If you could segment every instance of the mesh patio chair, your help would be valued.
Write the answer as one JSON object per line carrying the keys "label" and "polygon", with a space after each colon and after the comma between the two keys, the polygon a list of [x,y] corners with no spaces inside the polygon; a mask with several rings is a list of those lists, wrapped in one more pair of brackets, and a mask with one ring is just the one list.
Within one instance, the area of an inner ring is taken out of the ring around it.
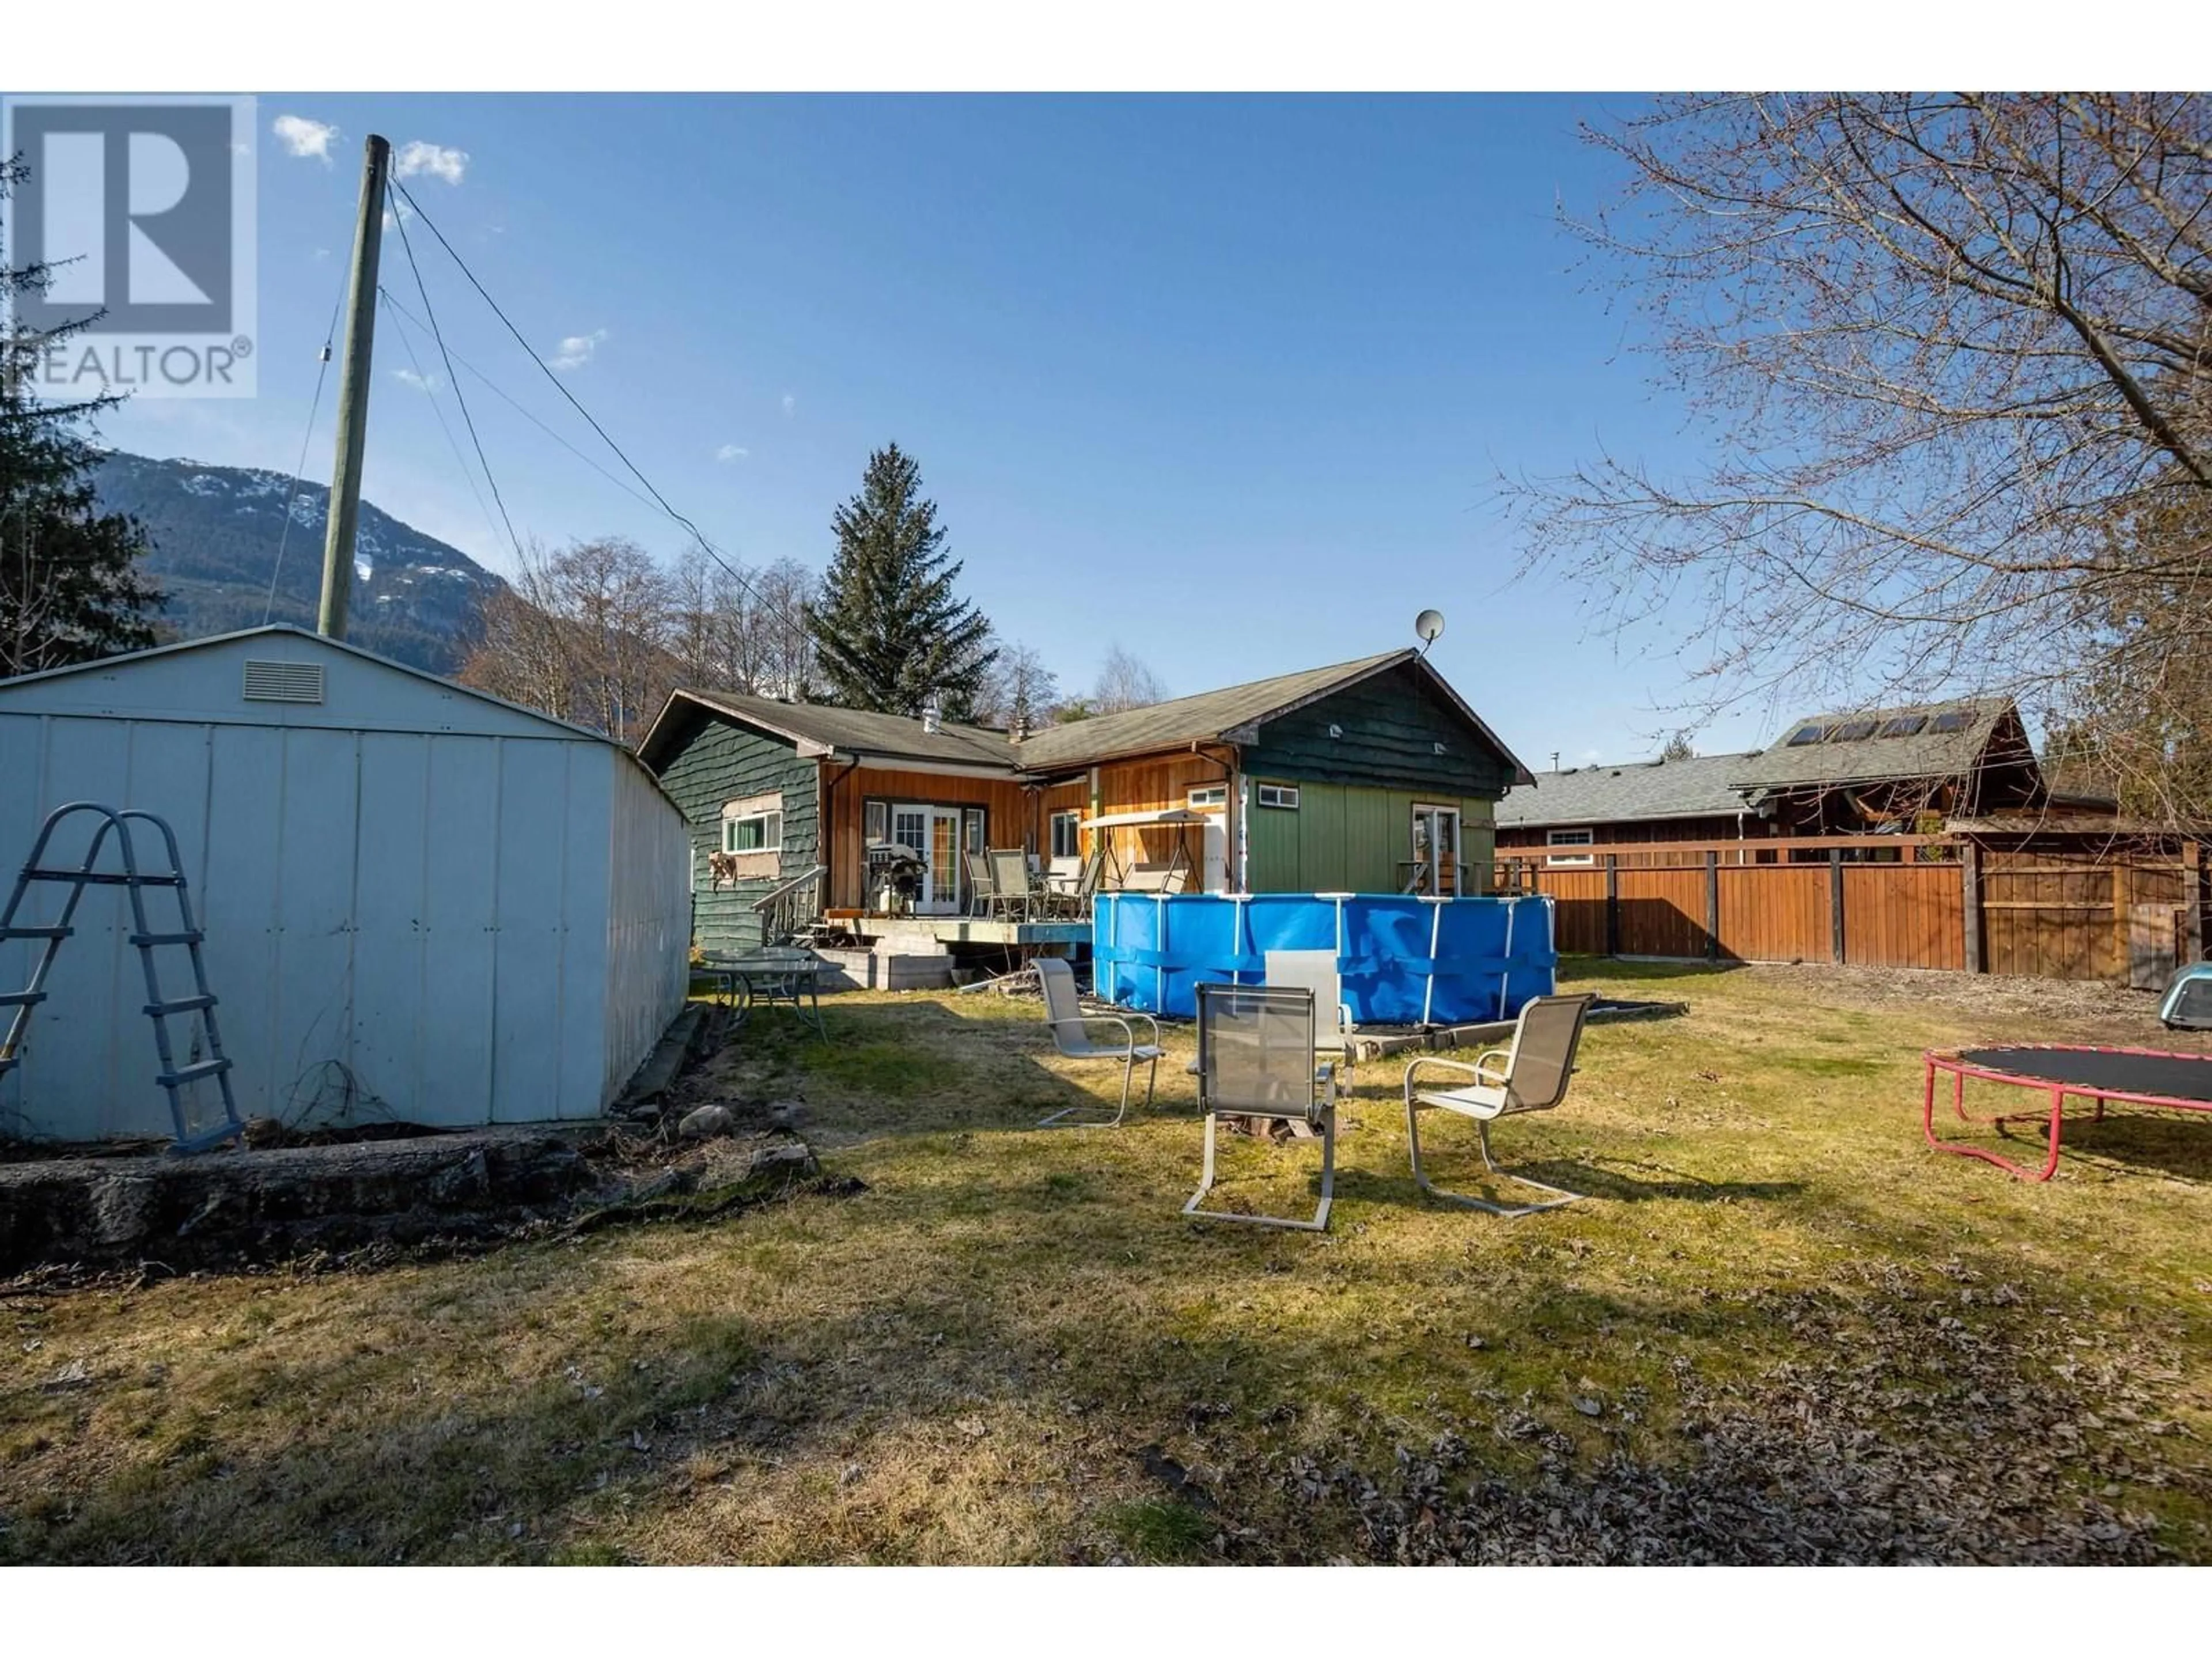
{"label": "mesh patio chair", "polygon": [[[1043,994],[1047,1017],[1058,1052],[1069,1058],[1120,1060],[1125,1073],[1119,1106],[1109,1119],[1095,1115],[1103,1109],[1073,1106],[1041,1120],[1038,1127],[1117,1127],[1122,1122],[1128,1105],[1135,1063],[1150,1061],[1146,1102],[1149,1109],[1156,1088],[1158,1064],[1162,1054],[1157,1023],[1145,1014],[1085,1014],[1081,1007],[1072,969],[1065,959],[1042,956],[1034,962]],[[1091,1027],[1118,1026],[1120,1040],[1094,1041]],[[1132,1020],[1143,1022],[1151,1029],[1152,1042],[1139,1043]]]}
{"label": "mesh patio chair", "polygon": [[1030,912],[1030,880],[1025,854],[1020,848],[991,850],[988,855],[994,887],[994,914],[1016,921],[1026,919]]}
{"label": "mesh patio chair", "polygon": [[[1555,1207],[1586,1196],[1501,1170],[1492,1156],[1488,1125],[1500,1116],[1554,1109],[1566,1096],[1586,1016],[1594,996],[1537,997],[1522,1007],[1510,1048],[1486,1051],[1473,1063],[1419,1056],[1407,1068],[1404,1088],[1413,1174],[1423,1191],[1447,1201],[1510,1218]],[[1418,1120],[1422,1108],[1447,1110],[1475,1119],[1484,1163],[1492,1174],[1557,1196],[1543,1202],[1519,1206],[1500,1205],[1437,1188],[1427,1178],[1422,1164]],[[1457,1088],[1421,1088],[1416,1076],[1425,1068],[1449,1071],[1474,1079]]]}
{"label": "mesh patio chair", "polygon": [[[1336,1092],[1334,1066],[1316,1063],[1314,1048],[1314,996],[1304,988],[1206,985],[1197,987],[1199,1099],[1206,1126],[1202,1182],[1183,1207],[1184,1215],[1305,1231],[1325,1231],[1333,1199]],[[1318,1207],[1310,1220],[1200,1208],[1216,1180],[1216,1142],[1218,1120],[1225,1115],[1302,1124],[1320,1135],[1322,1156]]]}
{"label": "mesh patio chair", "polygon": [[988,916],[991,915],[996,900],[997,888],[988,859],[983,854],[971,852],[964,855],[969,889],[969,910]]}
{"label": "mesh patio chair", "polygon": [[1330,951],[1271,951],[1264,953],[1264,978],[1267,985],[1304,988],[1313,993],[1316,1012],[1315,1047],[1318,1051],[1335,1055],[1347,1094],[1352,1091],[1354,1085],[1354,1024],[1349,1006],[1343,1001],[1337,953]]}

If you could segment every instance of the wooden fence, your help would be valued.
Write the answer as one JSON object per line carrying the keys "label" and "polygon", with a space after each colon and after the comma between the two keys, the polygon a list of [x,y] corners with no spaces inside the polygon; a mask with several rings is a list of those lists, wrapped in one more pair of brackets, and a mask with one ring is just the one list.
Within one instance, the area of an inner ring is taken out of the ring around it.
{"label": "wooden fence", "polygon": [[2202,955],[2208,896],[2200,846],[2187,841],[2166,852],[2115,854],[1990,845],[1968,836],[1930,836],[1600,845],[1571,850],[1509,849],[1497,854],[1494,890],[1546,893],[1556,901],[1558,948],[1564,953],[1638,957],[1771,962],[1821,961],[1874,967],[1936,969],[2162,985],[2177,963]]}

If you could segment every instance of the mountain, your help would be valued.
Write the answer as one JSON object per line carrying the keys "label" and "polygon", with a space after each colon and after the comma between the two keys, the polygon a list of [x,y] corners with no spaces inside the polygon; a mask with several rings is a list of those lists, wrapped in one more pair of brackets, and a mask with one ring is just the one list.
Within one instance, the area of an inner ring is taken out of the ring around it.
{"label": "mountain", "polygon": [[[103,455],[92,475],[102,508],[130,514],[143,525],[153,547],[146,565],[169,595],[164,621],[179,637],[194,638],[258,625],[266,618],[313,627],[318,604],[329,491],[322,483],[301,483],[272,471],[155,459],[112,451]],[[455,672],[481,632],[481,607],[504,582],[449,544],[420,532],[364,501],[360,510],[348,639],[365,647],[441,674]],[[281,541],[283,555],[272,610],[268,592]],[[289,535],[285,534],[287,500],[291,501]]]}

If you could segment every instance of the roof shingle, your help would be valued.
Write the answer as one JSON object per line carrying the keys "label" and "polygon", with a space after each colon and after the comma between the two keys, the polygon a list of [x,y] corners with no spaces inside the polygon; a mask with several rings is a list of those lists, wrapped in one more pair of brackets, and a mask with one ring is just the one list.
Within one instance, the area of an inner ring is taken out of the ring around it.
{"label": "roof shingle", "polygon": [[1495,808],[1495,822],[1498,828],[1592,824],[1653,819],[1682,819],[1734,815],[1747,810],[1745,797],[1728,784],[1729,776],[1752,757],[1740,753],[1583,767],[1536,774],[1534,788],[1511,791]]}

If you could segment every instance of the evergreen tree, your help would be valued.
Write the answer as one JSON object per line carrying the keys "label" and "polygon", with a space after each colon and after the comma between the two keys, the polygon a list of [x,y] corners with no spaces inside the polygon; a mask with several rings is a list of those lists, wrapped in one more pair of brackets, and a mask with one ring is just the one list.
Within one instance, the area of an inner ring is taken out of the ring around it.
{"label": "evergreen tree", "polygon": [[851,708],[917,715],[931,691],[938,691],[946,720],[971,720],[976,697],[998,653],[989,646],[990,623],[953,590],[963,565],[945,551],[946,530],[936,522],[936,503],[921,497],[919,465],[894,444],[870,455],[860,492],[838,508],[831,521],[839,543],[817,600],[806,617],[817,645],[819,672],[832,702]]}
{"label": "evergreen tree", "polygon": [[[150,616],[162,596],[137,567],[148,541],[135,520],[99,511],[89,474],[99,455],[82,430],[89,417],[120,401],[113,396],[65,405],[36,400],[24,377],[40,351],[83,331],[96,314],[36,337],[17,332],[14,321],[15,295],[42,293],[51,277],[51,266],[0,267],[0,678],[72,664],[155,643]],[[0,160],[0,204],[28,173],[19,158]]]}

